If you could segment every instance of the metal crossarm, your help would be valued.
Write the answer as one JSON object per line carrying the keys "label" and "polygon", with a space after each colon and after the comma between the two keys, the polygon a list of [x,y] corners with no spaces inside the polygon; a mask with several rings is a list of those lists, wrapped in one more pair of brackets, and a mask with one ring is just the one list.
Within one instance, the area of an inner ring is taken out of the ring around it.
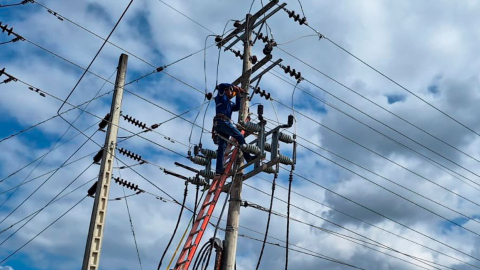
{"label": "metal crossarm", "polygon": [[[193,225],[188,237],[180,254],[174,269],[177,270],[187,270],[193,259],[200,242],[209,223],[210,219],[227,178],[228,178],[231,171],[238,156],[238,147],[234,148],[232,152],[233,143],[229,143],[224,156],[224,164],[227,164],[223,175],[218,179],[213,180],[203,203]],[[243,130],[241,134],[245,134]]]}

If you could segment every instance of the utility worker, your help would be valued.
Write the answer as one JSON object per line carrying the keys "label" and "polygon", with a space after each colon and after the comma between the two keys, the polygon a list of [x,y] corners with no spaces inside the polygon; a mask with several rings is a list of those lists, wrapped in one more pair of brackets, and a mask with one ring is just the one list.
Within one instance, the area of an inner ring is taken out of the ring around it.
{"label": "utility worker", "polygon": [[[233,111],[239,111],[242,97],[239,95],[245,91],[241,88],[232,84],[222,83],[217,86],[218,93],[215,98],[216,110],[216,114],[214,118],[214,129],[217,134],[227,139],[231,136],[236,140],[241,149],[244,149],[246,145],[245,139],[238,129],[232,124],[231,116]],[[215,135],[214,142],[218,145],[216,167],[216,175],[222,175],[224,172],[223,158],[227,142]],[[256,158],[255,156],[244,152],[244,157],[247,163]],[[235,96],[236,96],[235,104],[230,100]]]}

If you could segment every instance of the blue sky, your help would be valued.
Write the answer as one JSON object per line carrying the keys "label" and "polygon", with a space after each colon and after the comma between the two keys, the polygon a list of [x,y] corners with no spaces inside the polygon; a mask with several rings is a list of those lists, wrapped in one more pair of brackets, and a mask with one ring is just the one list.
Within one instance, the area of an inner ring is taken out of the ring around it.
{"label": "blue sky", "polygon": [[[320,40],[310,28],[298,25],[282,11],[267,20],[274,38],[281,45],[273,50],[273,60],[280,58],[305,76],[294,94],[297,123],[298,142],[325,156],[329,161],[299,146],[294,187],[292,218],[352,237],[365,236],[387,245],[391,250],[372,247],[416,264],[410,264],[298,222],[291,222],[291,243],[365,269],[417,269],[429,266],[393,251],[394,250],[457,269],[471,268],[467,263],[477,265],[478,236],[452,224],[450,220],[478,233],[478,206],[459,197],[456,193],[475,202],[478,197],[478,137],[354,58],[331,42],[336,43],[417,95],[473,130],[480,130],[476,115],[480,98],[477,53],[480,35],[476,26],[480,5],[475,1],[330,1],[302,0],[302,5],[310,26],[327,37]],[[212,92],[216,82],[231,82],[240,75],[242,64],[231,52],[219,52],[215,46],[202,51],[207,35],[233,29],[233,19],[243,19],[252,2],[208,0],[203,2],[135,0],[109,41],[129,52],[127,82],[195,52],[198,53],[130,85],[126,89],[152,102],[146,102],[125,91],[121,111],[149,125],[169,120],[172,116],[166,109],[177,114],[202,105],[205,91]],[[28,40],[0,45],[0,69],[60,99],[65,99],[82,74],[83,70],[33,45],[37,44],[82,67],[87,66],[104,41],[67,21],[72,21],[104,38],[108,35],[129,1],[62,1],[44,0],[40,3],[64,17],[63,22],[36,3],[0,9],[0,21]],[[143,176],[180,202],[183,194],[183,181],[164,174],[158,167],[193,176],[172,163],[178,162],[195,167],[190,161],[161,147],[167,147],[185,156],[191,147],[200,142],[201,128],[195,127],[189,140],[192,123],[175,118],[149,133],[127,140],[119,145],[140,155],[151,163],[113,172],[117,175],[156,195],[143,194],[128,198],[143,269],[155,268],[173,229],[180,206],[154,198],[167,196],[147,182]],[[16,254],[0,265],[0,269],[80,269],[93,199],[87,198],[63,218]],[[48,96],[42,97],[20,82],[0,84],[0,139],[8,136],[55,115],[62,102]],[[0,143],[0,175],[2,179],[47,152],[66,130],[69,125],[58,117],[31,130]],[[101,260],[101,269],[140,269],[124,200],[110,201]],[[28,200],[0,225],[3,229],[43,206],[92,163],[90,156],[58,171]],[[272,102],[255,95],[252,103],[263,103],[266,118],[285,122],[292,109],[280,104],[291,105],[295,81],[277,67],[263,77],[259,86],[272,94]],[[88,184],[47,208],[0,247],[1,261],[86,195]],[[59,143],[67,142],[48,155],[35,170],[36,162],[0,184],[0,192],[58,167],[87,139],[81,135],[65,142],[79,133],[72,128]],[[112,89],[112,85],[88,73],[69,99],[72,104],[79,104]],[[111,76],[123,51],[108,43],[89,70],[104,79]],[[249,228],[264,233],[267,214],[251,208],[242,208],[240,233],[263,240]],[[290,269],[348,269],[343,265],[290,251]],[[255,268],[261,243],[240,236],[237,265],[239,270]],[[0,209],[0,219],[4,218],[49,177],[45,176],[22,186]],[[267,245],[262,262],[262,269],[284,268],[284,249]],[[184,114],[185,119],[201,124],[205,112],[205,130],[211,130],[213,109],[211,104]],[[271,242],[278,243],[285,239],[286,219],[273,215],[269,233]],[[271,197],[244,185],[242,198],[267,208]],[[87,111],[102,118],[109,110],[111,94],[90,103]],[[444,166],[439,168],[403,147],[374,132],[357,121],[367,124]],[[262,174],[245,183],[270,194],[272,175]],[[98,173],[98,165],[92,165],[63,194],[94,178]],[[82,131],[100,120],[85,112],[74,125]],[[91,140],[70,161],[100,150]],[[191,215],[185,213],[172,245],[177,245]],[[122,119],[120,137],[141,130]],[[215,149],[209,133],[203,133],[201,142],[206,148]],[[110,198],[123,197],[122,187],[113,184]],[[275,199],[273,210],[286,214],[286,204]],[[281,170],[277,184],[288,186],[288,172]],[[287,0],[287,9],[301,13],[298,1]],[[91,138],[99,145],[103,145],[105,133],[98,132]],[[190,184],[187,205],[193,207],[195,188]],[[252,53],[261,59],[263,44],[256,42]],[[286,190],[277,186],[276,196],[284,201],[287,197]],[[444,217],[440,218],[404,200],[410,200]],[[389,182],[385,178],[416,191],[426,199]],[[78,110],[64,114],[70,122],[80,114]],[[291,145],[281,145],[281,153],[291,156]],[[4,240],[17,226],[0,234],[0,243]],[[261,9],[262,1],[253,1],[252,11]],[[408,124],[399,117],[427,131],[437,139]],[[117,154],[121,161],[131,165],[136,162]],[[208,227],[204,241],[213,235],[213,227]],[[420,144],[415,143],[384,125],[392,127]],[[0,32],[0,43],[12,37]],[[376,186],[372,182],[393,191],[405,199]],[[7,192],[0,194],[0,204],[9,196]],[[424,178],[434,181],[446,189],[428,183]],[[169,260],[174,251],[171,247],[166,256]],[[207,45],[213,44],[213,37],[208,37]],[[84,133],[93,135],[94,127]],[[0,5],[18,2],[9,0]],[[221,206],[214,213],[219,216]]]}

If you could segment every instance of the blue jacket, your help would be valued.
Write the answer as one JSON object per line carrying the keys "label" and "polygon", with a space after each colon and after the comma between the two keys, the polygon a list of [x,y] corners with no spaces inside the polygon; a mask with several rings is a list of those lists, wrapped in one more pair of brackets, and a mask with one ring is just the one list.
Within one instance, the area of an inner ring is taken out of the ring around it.
{"label": "blue jacket", "polygon": [[217,86],[218,92],[218,93],[215,98],[216,108],[216,114],[220,113],[225,115],[231,119],[232,112],[235,111],[239,111],[241,102],[241,97],[238,93],[236,96],[236,100],[234,104],[225,94],[225,89],[234,85],[227,83],[222,83]]}

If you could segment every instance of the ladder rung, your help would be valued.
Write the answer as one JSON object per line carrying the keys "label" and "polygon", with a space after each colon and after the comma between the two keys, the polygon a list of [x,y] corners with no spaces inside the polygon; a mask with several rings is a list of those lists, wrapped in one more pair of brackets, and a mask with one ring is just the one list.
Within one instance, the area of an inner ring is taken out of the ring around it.
{"label": "ladder rung", "polygon": [[192,244],[188,246],[183,248],[184,251],[186,251],[194,247],[195,246],[197,245],[194,244]]}
{"label": "ladder rung", "polygon": [[201,217],[202,218],[197,218],[197,221],[200,221],[204,219],[208,216],[210,216],[208,214]]}
{"label": "ladder rung", "polygon": [[180,266],[188,262],[189,261],[191,260],[186,259],[188,260],[185,260],[181,262],[177,263],[176,267]]}
{"label": "ladder rung", "polygon": [[191,233],[190,232],[190,236],[191,236],[195,235],[201,231],[205,231],[201,228],[196,231]]}
{"label": "ladder rung", "polygon": [[215,203],[215,200],[212,200],[212,201],[208,203],[203,205],[202,208],[205,208],[209,206],[214,203]]}

